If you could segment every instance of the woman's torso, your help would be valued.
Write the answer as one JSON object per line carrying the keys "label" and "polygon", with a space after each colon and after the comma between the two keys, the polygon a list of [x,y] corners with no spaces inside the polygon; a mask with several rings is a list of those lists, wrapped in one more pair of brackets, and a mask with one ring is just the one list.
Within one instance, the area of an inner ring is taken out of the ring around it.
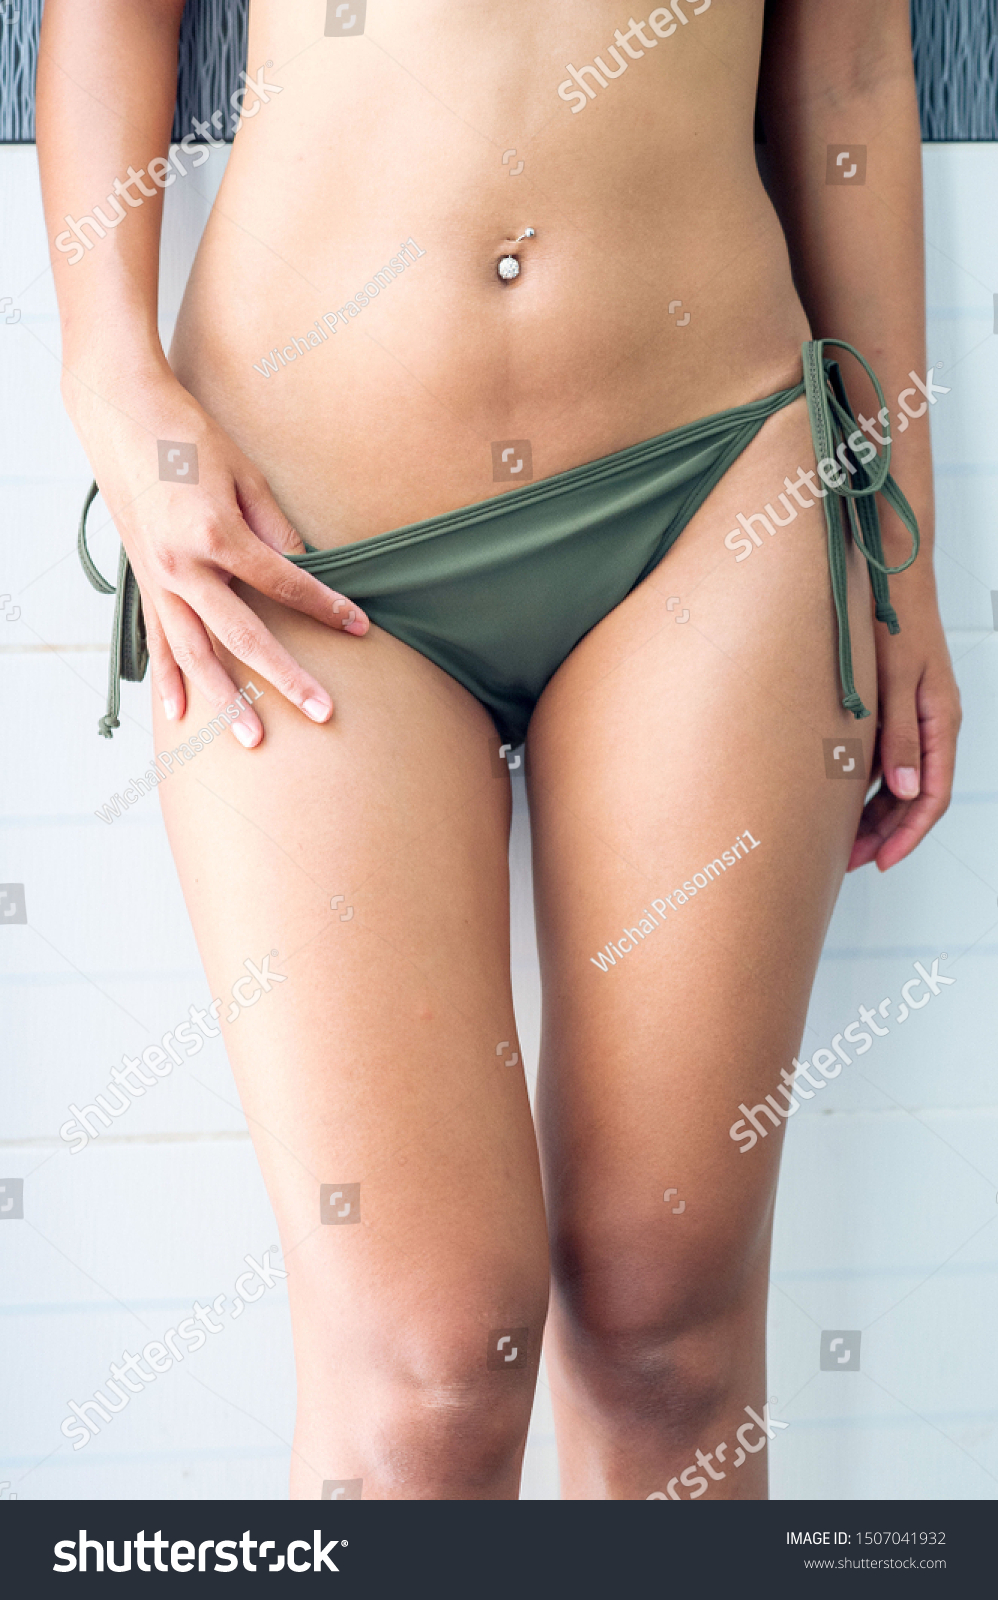
{"label": "woman's torso", "polygon": [[[265,472],[279,501],[305,538],[320,547],[349,542],[506,491],[516,479],[494,480],[492,444],[528,439],[534,478],[542,478],[794,382],[808,325],[792,283],[784,238],[756,170],[752,130],[764,0],[707,0],[628,12],[607,0],[369,0],[363,33],[326,34],[327,0],[253,0],[247,73],[281,89],[246,95],[246,111],[185,297],[171,357],[181,379]],[[522,275],[507,286],[495,274],[504,243],[532,226],[537,236],[517,246]],[[593,66],[598,55],[617,77],[582,74],[595,96],[580,103],[569,67]],[[334,28],[361,11],[328,6]]]}

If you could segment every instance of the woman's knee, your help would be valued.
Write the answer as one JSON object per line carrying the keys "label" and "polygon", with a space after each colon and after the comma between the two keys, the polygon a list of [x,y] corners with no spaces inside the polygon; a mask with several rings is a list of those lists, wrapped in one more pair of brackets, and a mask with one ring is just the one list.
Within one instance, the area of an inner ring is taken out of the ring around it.
{"label": "woman's knee", "polygon": [[744,1346],[756,1326],[762,1331],[765,1306],[765,1257],[751,1262],[747,1252],[737,1255],[717,1240],[691,1239],[684,1247],[664,1246],[660,1231],[638,1225],[614,1231],[616,1237],[560,1239],[554,1255],[554,1280],[558,1296],[559,1349],[593,1405],[638,1425],[646,1421],[683,1430],[724,1407],[735,1381],[745,1371]]}
{"label": "woman's knee", "polygon": [[413,1383],[410,1374],[395,1373],[380,1387],[367,1410],[361,1446],[369,1474],[388,1494],[454,1498],[480,1498],[517,1472],[526,1438],[536,1374],[536,1360],[514,1371],[482,1370],[480,1348],[470,1369],[463,1362]]}
{"label": "woman's knee", "polygon": [[323,1476],[364,1479],[364,1494],[388,1498],[487,1498],[515,1484],[529,1424],[547,1306],[547,1259],[499,1285],[484,1266],[477,1280],[463,1274],[460,1284],[428,1281],[397,1286],[381,1317],[359,1319],[347,1328],[339,1315],[327,1318],[313,1306],[332,1337],[315,1337],[316,1329],[296,1329],[296,1342],[305,1359],[300,1362],[299,1415],[310,1453],[317,1450],[331,1469]]}

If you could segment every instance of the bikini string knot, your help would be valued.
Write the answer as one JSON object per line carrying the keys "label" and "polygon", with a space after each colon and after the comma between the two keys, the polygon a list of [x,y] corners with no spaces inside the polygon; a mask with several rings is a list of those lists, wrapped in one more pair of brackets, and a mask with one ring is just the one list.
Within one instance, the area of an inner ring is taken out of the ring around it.
{"label": "bikini string knot", "polygon": [[[908,569],[919,554],[920,536],[914,512],[890,473],[891,439],[883,392],[875,373],[857,349],[843,340],[825,339],[803,343],[804,384],[813,442],[825,491],[823,500],[832,591],[837,621],[842,704],[857,720],[870,715],[855,687],[849,627],[846,563],[846,538],[849,532],[866,561],[875,603],[875,614],[893,636],[901,629],[890,599],[888,577]],[[877,395],[883,442],[880,450],[865,437],[851,409],[837,362],[824,354],[829,345],[847,351],[862,365]],[[911,535],[912,549],[908,559],[896,566],[886,566],[875,495],[881,494]]]}

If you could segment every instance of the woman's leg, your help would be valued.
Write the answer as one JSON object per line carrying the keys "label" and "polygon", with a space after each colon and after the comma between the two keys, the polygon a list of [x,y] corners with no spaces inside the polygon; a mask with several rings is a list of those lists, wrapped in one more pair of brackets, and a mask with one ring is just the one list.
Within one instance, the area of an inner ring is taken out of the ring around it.
{"label": "woman's leg", "polygon": [[[352,640],[247,594],[273,631],[327,685],[337,709],[329,725],[313,727],[271,687],[254,704],[267,732],[264,746],[249,754],[224,734],[159,788],[170,837],[209,980],[219,996],[266,951],[283,977],[225,1028],[226,1043],[281,1233],[294,1329],[299,1394],[291,1493],[318,1498],[327,1480],[362,1480],[365,1498],[516,1498],[547,1299],[547,1248],[536,1147],[516,1041],[508,964],[508,778],[494,773],[492,722],[469,694],[429,662],[381,631]],[[212,712],[192,694],[191,712],[181,726],[156,721],[160,749],[177,748]]]}
{"label": "woman's leg", "polygon": [[[770,1234],[783,1122],[762,1111],[753,1149],[729,1137],[729,1128],[770,1094],[776,1099],[798,1048],[821,945],[848,856],[867,785],[826,777],[825,741],[861,740],[868,771],[876,717],[857,723],[842,710],[822,511],[816,503],[738,563],[722,542],[727,531],[771,501],[786,519],[778,492],[815,460],[803,400],[770,419],[657,570],[580,644],[546,689],[532,723],[527,757],[545,1010],[538,1108],[554,1271],[548,1345],[566,1498],[766,1497],[766,1454],[746,1406],[762,1417],[766,1398],[764,1346]],[[850,602],[858,688],[875,711],[875,672],[867,578],[858,553],[849,551]],[[593,959],[611,940],[625,948],[604,971]],[[699,890],[682,904],[673,891],[686,882]]]}

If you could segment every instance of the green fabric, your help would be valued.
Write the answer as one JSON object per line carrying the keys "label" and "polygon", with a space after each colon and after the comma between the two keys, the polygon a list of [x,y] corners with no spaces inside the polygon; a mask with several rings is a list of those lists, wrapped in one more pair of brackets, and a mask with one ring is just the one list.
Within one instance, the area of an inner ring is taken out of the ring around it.
{"label": "green fabric", "polygon": [[108,672],[107,709],[99,724],[100,735],[111,738],[113,729],[119,727],[120,680],[140,681],[144,678],[149,659],[143,613],[138,585],[123,547],[120,551],[116,586],[105,580],[90,556],[86,535],[87,516],[99,489],[94,481],[84,502],[78,527],[77,550],[84,572],[93,587],[103,594],[116,594],[116,600]]}
{"label": "green fabric", "polygon": [[[886,572],[903,570],[917,555],[918,531],[912,511],[889,475],[889,442],[870,473],[857,462],[845,442],[856,427],[836,364],[824,356],[824,346],[837,340],[804,344],[804,382],[770,397],[700,420],[625,450],[471,506],[357,542],[288,558],[365,609],[372,621],[413,647],[458,680],[492,712],[503,741],[519,744],[544,686],[578,641],[658,564],[720,479],[772,415],[806,393],[817,459],[836,456],[853,469],[847,481],[824,498],[831,579],[838,624],[843,705],[857,717],[868,716],[853,682],[845,583],[845,539],[848,525],[868,562],[879,618],[898,631],[887,590]],[[881,491],[912,533],[913,555],[899,568],[885,568],[874,496]],[[117,682],[101,732],[117,724]]]}
{"label": "green fabric", "polygon": [[[847,481],[824,498],[830,573],[838,626],[840,678],[843,689],[842,705],[859,719],[869,715],[854,687],[845,567],[845,526],[866,559],[874,596],[876,619],[885,623],[892,636],[901,630],[890,600],[887,576],[906,570],[915,561],[921,543],[914,511],[889,473],[892,441],[888,430],[881,432],[886,441],[872,474],[856,458],[846,442],[857,429],[837,364],[823,356],[826,345],[849,351],[864,368],[875,390],[881,419],[885,416],[883,391],[875,374],[856,348],[843,341],[826,339],[803,344],[804,381],[816,460],[837,458],[843,465],[848,462],[855,480],[855,488]],[[906,561],[894,567],[885,566],[875,495],[881,492],[911,534],[913,550]]]}

